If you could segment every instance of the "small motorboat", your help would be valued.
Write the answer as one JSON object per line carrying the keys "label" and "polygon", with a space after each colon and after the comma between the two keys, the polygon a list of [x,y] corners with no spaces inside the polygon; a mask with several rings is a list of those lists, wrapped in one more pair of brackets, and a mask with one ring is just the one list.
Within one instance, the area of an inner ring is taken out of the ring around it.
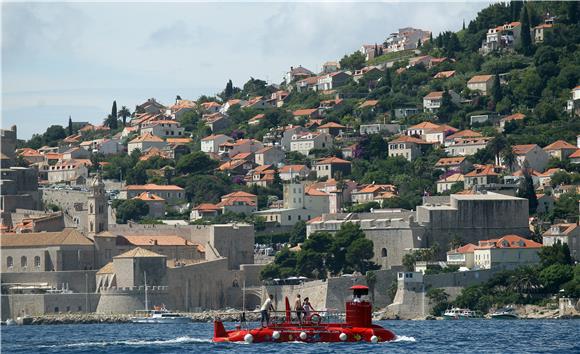
{"label": "small motorboat", "polygon": [[164,308],[155,307],[155,310],[149,310],[137,311],[137,315],[131,318],[131,322],[134,323],[159,324],[183,324],[191,322],[191,318],[185,316],[181,314],[171,312]]}
{"label": "small motorboat", "polygon": [[368,286],[357,285],[350,288],[353,292],[353,299],[346,302],[346,317],[344,322],[324,322],[322,314],[315,312],[301,321],[292,319],[292,315],[288,298],[285,298],[285,306],[284,319],[279,323],[270,323],[264,327],[249,329],[243,329],[240,324],[233,330],[226,331],[221,319],[214,319],[214,342],[235,342],[256,343],[289,342],[368,342],[375,343],[395,340],[396,336],[393,332],[378,325],[372,324],[372,305],[364,296],[368,295]]}
{"label": "small motorboat", "polygon": [[519,317],[517,313],[513,307],[505,307],[498,309],[495,311],[490,315],[492,319],[508,319],[510,320],[519,319]]}
{"label": "small motorboat", "polygon": [[483,319],[483,315],[479,311],[475,311],[468,309],[452,308],[445,311],[442,318],[449,320],[460,320],[479,319]]}

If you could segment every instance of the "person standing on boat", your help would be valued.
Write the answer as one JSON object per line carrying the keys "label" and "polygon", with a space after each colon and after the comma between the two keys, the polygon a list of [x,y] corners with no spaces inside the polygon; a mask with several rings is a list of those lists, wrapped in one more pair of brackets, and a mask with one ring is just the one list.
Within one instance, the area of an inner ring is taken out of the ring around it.
{"label": "person standing on boat", "polygon": [[311,314],[314,310],[311,305],[307,296],[304,300],[303,305],[304,318],[307,319],[309,318]]}
{"label": "person standing on boat", "polygon": [[[273,297],[271,293],[264,303],[261,308],[261,325],[262,327],[268,326],[270,318],[269,313],[269,311],[274,311],[274,308],[272,303]],[[264,322],[267,324],[264,326]]]}
{"label": "person standing on boat", "polygon": [[302,323],[303,307],[302,303],[301,296],[299,293],[296,298],[295,305],[295,309],[299,324],[300,323]]}

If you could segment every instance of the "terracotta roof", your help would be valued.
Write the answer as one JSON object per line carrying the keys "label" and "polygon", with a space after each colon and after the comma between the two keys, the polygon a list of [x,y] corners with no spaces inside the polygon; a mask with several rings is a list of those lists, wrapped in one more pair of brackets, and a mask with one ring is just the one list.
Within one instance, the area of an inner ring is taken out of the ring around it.
{"label": "terracotta roof", "polygon": [[242,203],[243,204],[252,206],[256,206],[256,202],[254,198],[248,197],[233,197],[223,198],[222,196],[222,201],[221,201],[215,205],[221,207],[226,206],[230,206]]}
{"label": "terracotta roof", "polygon": [[389,142],[390,143],[403,143],[403,142],[407,143],[426,144],[430,144],[426,142],[425,141],[415,137],[407,136],[401,136]]}
{"label": "terracotta roof", "polygon": [[0,245],[2,248],[7,247],[41,247],[54,246],[71,245],[78,246],[83,245],[90,246],[94,245],[92,241],[84,236],[78,231],[72,228],[67,228],[60,232],[47,232],[33,233],[11,234],[4,234],[0,235]]}
{"label": "terracotta roof", "polygon": [[201,141],[208,141],[213,140],[220,137],[225,137],[229,139],[233,139],[226,135],[222,134],[217,134],[215,135],[213,134],[201,139]]}
{"label": "terracotta roof", "polygon": [[465,245],[451,251],[448,253],[461,253],[459,254],[473,253],[473,252],[477,246],[473,244],[469,243]]}
{"label": "terracotta roof", "polygon": [[546,231],[543,235],[544,236],[553,236],[564,235],[568,235],[578,227],[580,227],[576,224],[574,223],[564,223],[560,224],[555,224],[551,226],[554,227],[558,228],[558,233],[554,234],[551,228]]}
{"label": "terracotta roof", "polygon": [[315,163],[316,165],[329,164],[351,164],[351,162],[342,159],[337,157],[330,157],[322,160],[318,161]]}
{"label": "terracotta roof", "polygon": [[376,106],[377,105],[379,101],[377,100],[365,100],[361,105],[360,103],[359,108],[372,107]]}
{"label": "terracotta roof", "polygon": [[471,83],[479,83],[486,82],[493,79],[493,75],[475,75],[467,82],[468,84]]}
{"label": "terracotta roof", "polygon": [[143,185],[128,185],[124,188],[127,190],[143,190],[148,191],[146,190],[155,191],[184,191],[184,189],[178,186],[174,185],[164,185],[150,184],[147,184]]}
{"label": "terracotta roof", "polygon": [[533,147],[537,147],[539,145],[533,144],[523,144],[519,145],[514,145],[512,146],[512,150],[515,155],[523,155],[529,152],[535,148]]}
{"label": "terracotta roof", "polygon": [[243,159],[239,159],[235,160],[231,160],[224,163],[217,168],[221,171],[232,170],[236,168],[239,167],[248,162],[249,161],[247,161]]}
{"label": "terracotta roof", "polygon": [[251,152],[241,152],[230,158],[233,160],[243,160],[247,159],[253,155],[253,153]]}
{"label": "terracotta roof", "polygon": [[317,109],[301,109],[293,111],[293,115],[295,116],[299,116],[310,115],[317,111]]}
{"label": "terracotta roof", "polygon": [[110,274],[114,273],[114,271],[113,262],[110,262],[97,271],[96,275],[97,274]]}
{"label": "terracotta roof", "polygon": [[562,171],[566,171],[560,168],[551,168],[539,174],[542,177],[550,177],[556,173]]}
{"label": "terracotta roof", "polygon": [[237,191],[228,194],[221,197],[222,199],[226,198],[239,197],[245,197],[256,198],[257,196],[253,194],[247,192],[241,191]]}
{"label": "terracotta roof", "polygon": [[495,171],[495,166],[493,165],[483,165],[485,166],[480,166],[465,175],[465,177],[470,177],[489,176],[496,176],[500,174],[496,172]]}
{"label": "terracotta roof", "polygon": [[305,192],[306,195],[313,196],[328,196],[329,194],[327,193],[311,187],[312,188],[308,188]]}
{"label": "terracotta roof", "polygon": [[435,129],[440,127],[440,125],[436,124],[431,122],[425,121],[407,128],[407,130],[426,129]]}
{"label": "terracotta roof", "polygon": [[355,193],[353,194],[372,193],[377,193],[383,191],[396,192],[396,186],[388,184],[369,184],[371,185],[366,185],[362,188],[352,193]]}
{"label": "terracotta roof", "polygon": [[149,142],[163,142],[163,139],[160,138],[149,133],[146,134],[142,135],[141,135],[130,141],[130,143]]}
{"label": "terracotta roof", "polygon": [[333,128],[346,128],[345,126],[338,123],[333,122],[329,122],[327,123],[322,125],[318,127],[318,129]]}
{"label": "terracotta roof", "polygon": [[438,182],[443,183],[460,182],[464,181],[464,175],[460,173],[455,173],[453,174],[448,176],[437,181]]}
{"label": "terracotta roof", "polygon": [[150,192],[142,192],[142,193],[132,199],[139,199],[143,201],[162,201],[166,200]]}
{"label": "terracotta roof", "polygon": [[305,165],[286,165],[279,168],[279,173],[286,173],[291,171],[294,172],[298,172],[302,170],[307,169],[307,166]]}
{"label": "terracotta roof", "polygon": [[442,78],[447,78],[451,77],[455,75],[455,70],[450,70],[452,71],[443,71],[438,73],[433,77],[437,79]]}
{"label": "terracotta roof", "polygon": [[165,258],[167,257],[140,247],[137,247],[120,255],[113,257],[114,259],[121,258]]}
{"label": "terracotta roof", "polygon": [[455,145],[474,145],[487,144],[493,138],[487,137],[475,137],[473,138],[458,138],[454,139],[455,141]]}
{"label": "terracotta roof", "polygon": [[187,137],[183,137],[185,138],[167,138],[166,141],[167,143],[172,144],[186,144],[192,142],[192,139]]}
{"label": "terracotta roof", "polygon": [[569,158],[580,158],[580,149],[577,149],[576,151],[569,156]]}
{"label": "terracotta roof", "polygon": [[534,241],[521,237],[517,235],[506,235],[498,239],[483,240],[479,241],[479,245],[475,249],[504,248],[541,248],[543,245]]}
{"label": "terracotta roof", "polygon": [[250,121],[257,121],[265,118],[265,114],[258,114],[256,115],[249,120]]}
{"label": "terracotta roof", "polygon": [[481,133],[471,130],[462,130],[446,137],[446,140],[453,140],[457,138],[474,137],[481,137],[482,135]]}
{"label": "terracotta roof", "polygon": [[181,237],[176,235],[122,235],[121,237],[128,241],[131,244],[137,246],[149,246],[153,245],[164,246],[192,246],[196,245],[196,244]]}
{"label": "terracotta roof", "polygon": [[577,147],[563,140],[559,140],[555,142],[543,148],[547,151],[553,150],[572,149],[577,149]]}
{"label": "terracotta roof", "polygon": [[320,222],[324,220],[323,219],[322,216],[319,216],[315,217],[307,221],[307,224],[311,224],[316,222]]}
{"label": "terracotta roof", "polygon": [[431,92],[425,96],[424,95],[424,99],[441,99],[443,95],[444,92],[442,91],[433,91],[435,92]]}
{"label": "terracotta roof", "polygon": [[435,165],[436,166],[443,166],[458,165],[462,163],[467,158],[463,157],[451,157],[447,158],[443,158],[439,159]]}
{"label": "terracotta roof", "polygon": [[527,116],[525,114],[521,113],[514,113],[516,114],[509,115],[502,118],[503,121],[522,120]]}
{"label": "terracotta roof", "polygon": [[194,210],[205,211],[219,211],[220,209],[217,205],[210,203],[202,203],[194,208]]}

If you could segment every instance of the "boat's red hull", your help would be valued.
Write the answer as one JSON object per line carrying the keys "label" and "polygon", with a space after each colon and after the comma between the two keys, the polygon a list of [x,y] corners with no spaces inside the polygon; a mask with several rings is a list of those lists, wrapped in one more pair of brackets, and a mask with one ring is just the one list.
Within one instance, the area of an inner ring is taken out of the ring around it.
{"label": "boat's red hull", "polygon": [[[220,332],[216,331],[213,342],[246,342],[253,343],[276,342],[362,342],[382,342],[394,340],[396,336],[392,331],[383,328],[377,325],[372,325],[372,327],[351,327],[341,323],[334,324],[331,323],[322,325],[273,325],[268,327],[252,329],[244,329]],[[223,326],[220,321],[216,326]]]}

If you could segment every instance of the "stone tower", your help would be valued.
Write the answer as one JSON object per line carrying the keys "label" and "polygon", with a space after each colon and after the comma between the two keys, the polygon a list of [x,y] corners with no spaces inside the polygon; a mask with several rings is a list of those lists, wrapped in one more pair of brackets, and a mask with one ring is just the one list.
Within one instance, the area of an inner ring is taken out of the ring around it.
{"label": "stone tower", "polygon": [[89,193],[88,202],[87,229],[88,235],[94,235],[108,229],[108,208],[107,197],[104,184],[99,173],[89,182]]}

